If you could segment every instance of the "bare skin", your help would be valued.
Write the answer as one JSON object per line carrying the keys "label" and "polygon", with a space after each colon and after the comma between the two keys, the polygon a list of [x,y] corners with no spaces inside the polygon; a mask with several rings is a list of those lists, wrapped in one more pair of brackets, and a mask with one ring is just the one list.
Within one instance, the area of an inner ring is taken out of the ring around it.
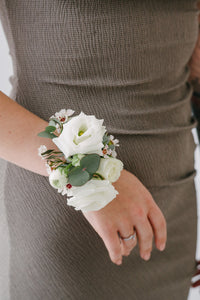
{"label": "bare skin", "polygon": [[[122,256],[128,256],[133,248],[136,246],[138,239],[140,251],[140,256],[145,260],[149,260],[152,249],[153,238],[154,236],[156,245],[159,250],[163,250],[165,246],[167,237],[166,221],[159,207],[158,207],[150,193],[135,175],[124,169],[123,169],[120,177],[116,182],[112,183],[119,193],[116,198],[103,208],[101,210],[83,213],[84,215],[97,232],[102,238],[107,248],[112,261],[117,264],[121,264],[122,260]],[[117,232],[119,232],[122,237],[128,237],[133,231],[133,226],[134,226],[137,234],[137,238],[135,241],[132,239],[128,241],[122,241],[121,245]]]}
{"label": "bare skin", "polygon": [[49,139],[38,137],[37,134],[42,131],[49,123],[35,115],[11,99],[0,91],[0,127],[3,128],[1,137],[0,150],[0,157],[19,166],[41,175],[48,176],[45,164],[38,155],[38,151],[37,150],[41,144],[45,144],[48,148],[53,149],[57,149],[56,145]]}
{"label": "bare skin", "polygon": [[[123,169],[120,178],[113,184],[119,193],[116,198],[103,208],[101,210],[84,213],[84,216],[93,227],[103,240],[112,262],[117,264],[121,263],[123,255],[129,255],[131,251],[137,244],[137,240],[120,241],[117,231],[121,234],[122,237],[126,237],[133,233],[133,225],[135,227],[139,244],[141,257],[146,260],[149,258],[152,248],[153,235],[157,246],[159,250],[163,249],[167,238],[166,222],[162,213],[153,199],[150,193],[139,180],[139,179],[127,170]],[[48,149],[57,149],[54,143],[49,139],[38,137],[37,133],[44,130],[48,123],[32,113],[5,95],[4,93],[0,92],[0,126],[5,129],[1,131],[0,157],[21,167],[41,175],[48,176],[44,162],[37,154],[37,149],[41,144],[45,144]]]}

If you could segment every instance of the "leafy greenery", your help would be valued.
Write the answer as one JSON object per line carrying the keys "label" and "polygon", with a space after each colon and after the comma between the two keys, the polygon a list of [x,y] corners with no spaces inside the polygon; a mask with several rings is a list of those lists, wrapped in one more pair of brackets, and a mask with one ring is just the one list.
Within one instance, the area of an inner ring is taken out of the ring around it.
{"label": "leafy greenery", "polygon": [[55,135],[55,134],[47,132],[48,131],[44,131],[39,133],[38,132],[38,136],[52,139],[58,136]]}
{"label": "leafy greenery", "polygon": [[69,172],[68,177],[68,179],[69,183],[73,186],[80,186],[84,184],[89,180],[90,176],[88,172],[83,169],[79,166],[74,168]]}
{"label": "leafy greenery", "polygon": [[116,149],[115,148],[115,146],[112,141],[110,137],[110,136],[107,135],[107,132],[106,132],[103,137],[103,141],[102,141],[105,147],[105,145],[108,145],[108,148],[112,150]]}
{"label": "leafy greenery", "polygon": [[96,171],[98,168],[100,163],[100,159],[101,159],[99,155],[94,153],[95,154],[88,154],[80,160],[80,167],[85,168],[88,173],[92,173],[96,172]]}
{"label": "leafy greenery", "polygon": [[111,145],[108,145],[111,150],[114,150],[115,148],[114,144],[109,144]]}
{"label": "leafy greenery", "polygon": [[73,168],[72,163],[71,163],[67,165],[63,170],[66,176],[68,176],[68,174]]}
{"label": "leafy greenery", "polygon": [[50,149],[40,154],[46,159],[48,165],[51,167],[55,168],[56,169],[58,167],[65,167],[67,166],[66,161],[66,160],[63,153],[61,151],[57,151]]}
{"label": "leafy greenery", "polygon": [[49,154],[53,152],[55,150],[50,150],[52,149],[48,150],[42,153],[43,156]]}
{"label": "leafy greenery", "polygon": [[61,122],[56,118],[51,118],[49,122],[49,126],[56,126],[56,124],[58,124],[60,129],[60,134],[62,132],[63,128],[63,123]]}
{"label": "leafy greenery", "polygon": [[55,131],[56,129],[56,127],[54,126],[47,126],[45,129],[45,131],[51,133]]}
{"label": "leafy greenery", "polygon": [[[86,154],[80,161],[80,166],[75,167],[70,170],[67,167],[67,171],[66,169],[65,173],[68,174],[69,183],[74,186],[80,186],[84,184],[88,181],[93,177],[93,175],[99,167],[101,157],[97,154]],[[100,178],[101,177],[97,175],[97,177],[99,177]]]}
{"label": "leafy greenery", "polygon": [[104,141],[102,141],[104,145],[107,144],[109,144],[107,143],[111,140],[110,139],[107,135],[107,133],[104,133],[103,140]]}
{"label": "leafy greenery", "polygon": [[56,133],[57,127],[56,129],[56,124],[58,124],[60,129],[60,135],[63,129],[63,126],[62,121],[61,123],[58,119],[54,118],[51,118],[49,122],[49,124],[45,129],[45,130],[39,133],[38,132],[38,136],[52,139],[57,137],[59,136],[54,133],[55,131]]}

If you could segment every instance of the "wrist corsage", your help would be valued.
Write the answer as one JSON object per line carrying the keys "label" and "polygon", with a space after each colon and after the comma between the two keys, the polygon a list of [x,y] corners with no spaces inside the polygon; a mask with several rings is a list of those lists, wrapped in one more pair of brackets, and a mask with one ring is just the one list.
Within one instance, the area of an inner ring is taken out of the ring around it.
{"label": "wrist corsage", "polygon": [[112,183],[118,179],[123,168],[123,162],[116,158],[117,154],[114,147],[119,146],[119,139],[114,139],[113,135],[107,135],[106,127],[102,125],[104,119],[98,119],[93,115],[87,115],[82,112],[79,115],[71,117],[75,111],[68,109],[62,109],[49,118],[49,124],[44,131],[39,133],[38,136],[43,137],[50,138],[60,150],[47,149],[45,145],[41,145],[38,149],[38,154],[45,160],[51,186],[57,189],[60,194],[69,196],[67,200],[67,204],[72,206],[77,210],[82,210],[83,212],[99,210],[113,200],[119,192],[114,187]]}

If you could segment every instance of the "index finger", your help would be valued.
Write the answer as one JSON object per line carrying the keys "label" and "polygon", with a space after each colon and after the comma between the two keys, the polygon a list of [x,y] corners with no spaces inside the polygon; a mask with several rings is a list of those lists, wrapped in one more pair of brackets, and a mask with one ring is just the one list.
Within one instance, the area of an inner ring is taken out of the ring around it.
{"label": "index finger", "polygon": [[105,245],[109,253],[110,258],[114,263],[119,264],[122,262],[122,250],[120,240],[118,234],[116,230],[110,230],[108,231],[103,231],[101,234],[101,238],[102,238]]}

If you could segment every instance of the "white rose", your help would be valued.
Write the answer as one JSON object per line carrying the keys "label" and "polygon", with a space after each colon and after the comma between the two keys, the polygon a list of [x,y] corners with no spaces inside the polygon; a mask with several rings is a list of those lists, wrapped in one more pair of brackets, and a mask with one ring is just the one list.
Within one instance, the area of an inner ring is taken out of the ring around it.
{"label": "white rose", "polygon": [[120,176],[120,172],[122,171],[123,167],[124,166],[122,161],[116,158],[101,158],[100,161],[99,167],[96,173],[100,173],[103,177],[111,182],[115,182]]}
{"label": "white rose", "polygon": [[67,195],[70,196],[74,196],[68,199],[67,200],[67,204],[75,207],[75,210],[81,210],[84,212],[90,211],[94,211],[98,210],[102,208],[114,199],[119,192],[115,189],[113,185],[107,180],[103,180],[91,179],[85,184],[79,187],[73,186],[68,190]]}
{"label": "white rose", "polygon": [[62,171],[58,168],[55,170],[51,171],[49,177],[49,181],[52,187],[53,186],[55,188],[59,189],[59,190],[66,186],[67,182],[67,178],[65,174],[61,172]]}
{"label": "white rose", "polygon": [[66,158],[74,154],[79,153],[85,154],[96,153],[102,156],[102,152],[101,150],[103,146],[104,146],[102,142],[104,134],[106,130],[105,126],[102,126],[104,119],[96,119],[96,117],[92,115],[85,115],[82,111],[78,116],[72,117],[68,122],[63,124],[63,130],[60,136],[52,139],[57,146],[64,154]]}

